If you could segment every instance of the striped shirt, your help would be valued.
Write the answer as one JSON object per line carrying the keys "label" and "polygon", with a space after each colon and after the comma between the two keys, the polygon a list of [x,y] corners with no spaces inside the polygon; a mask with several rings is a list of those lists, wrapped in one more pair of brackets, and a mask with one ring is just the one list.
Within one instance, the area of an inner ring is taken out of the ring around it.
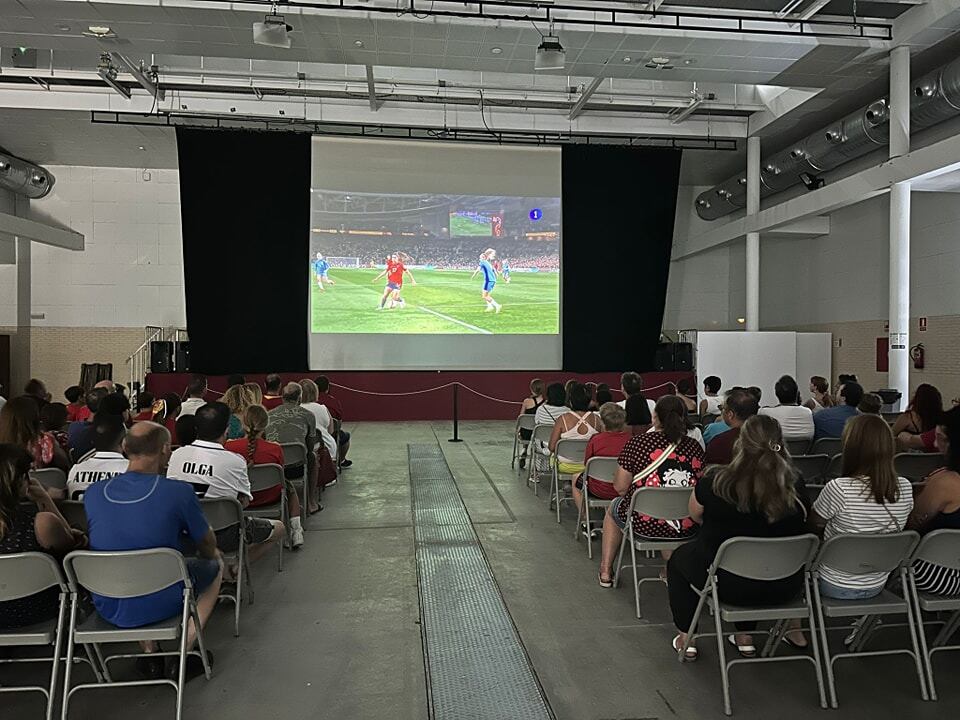
{"label": "striped shirt", "polygon": [[[903,477],[898,478],[899,495],[896,502],[887,504],[877,504],[865,479],[842,477],[829,481],[813,505],[814,512],[826,521],[824,541],[837,535],[860,533],[890,533],[902,531],[913,506],[913,497],[911,483]],[[826,581],[841,588],[871,590],[883,588],[889,573],[875,573],[853,574],[842,572],[823,565],[820,569],[820,576]]]}

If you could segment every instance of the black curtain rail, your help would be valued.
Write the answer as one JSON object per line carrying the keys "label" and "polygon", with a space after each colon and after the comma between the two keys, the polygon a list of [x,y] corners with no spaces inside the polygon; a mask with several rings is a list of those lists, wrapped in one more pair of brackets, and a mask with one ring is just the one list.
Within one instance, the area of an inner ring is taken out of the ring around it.
{"label": "black curtain rail", "polygon": [[[454,0],[403,0],[392,6],[370,4],[354,0],[284,0],[283,7],[303,8],[324,11],[350,11],[398,16],[410,15],[418,18],[445,17],[523,22],[552,22],[576,25],[641,28],[688,31],[695,30],[714,32],[780,36],[862,38],[892,40],[892,24],[887,22],[833,19],[801,20],[785,18],[749,16],[691,11],[632,9],[616,3],[598,2],[539,2],[535,0],[484,0],[480,2],[458,2]],[[206,0],[218,4],[269,7],[271,3],[260,0]]]}

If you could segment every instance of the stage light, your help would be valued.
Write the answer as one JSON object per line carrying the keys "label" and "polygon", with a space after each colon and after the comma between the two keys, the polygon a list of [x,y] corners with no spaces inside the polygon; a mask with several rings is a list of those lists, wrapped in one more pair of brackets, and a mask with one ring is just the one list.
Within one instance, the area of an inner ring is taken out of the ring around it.
{"label": "stage light", "polygon": [[105,83],[129,101],[132,92],[127,88],[117,82],[117,78],[118,72],[112,61],[110,53],[101,53],[98,65],[98,74]]}
{"label": "stage light", "polygon": [[803,172],[798,175],[808,190],[812,191],[823,187],[825,183],[824,179],[821,177],[807,172]]}
{"label": "stage light", "polygon": [[552,35],[542,36],[542,40],[536,51],[534,67],[535,71],[540,71],[563,70],[565,67],[565,50],[559,40],[558,36]]}
{"label": "stage light", "polygon": [[285,22],[284,17],[277,13],[276,3],[271,14],[266,15],[263,22],[253,22],[253,44],[290,49],[292,43],[288,33],[293,31],[293,27]]}

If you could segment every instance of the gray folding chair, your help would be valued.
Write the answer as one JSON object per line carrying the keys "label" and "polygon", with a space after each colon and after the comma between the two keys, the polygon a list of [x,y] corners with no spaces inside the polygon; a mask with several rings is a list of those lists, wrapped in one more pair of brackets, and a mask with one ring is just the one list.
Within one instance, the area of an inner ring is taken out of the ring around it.
{"label": "gray folding chair", "polygon": [[254,594],[247,556],[245,536],[243,529],[244,515],[242,506],[236,498],[225,498],[209,499],[203,498],[200,503],[205,516],[212,529],[216,532],[235,526],[239,535],[238,550],[234,553],[224,553],[225,557],[231,559],[236,558],[237,564],[236,586],[233,593],[223,591],[226,589],[222,585],[219,598],[232,602],[235,606],[234,629],[234,637],[240,637],[240,609],[244,589],[249,604],[253,604]]}
{"label": "gray folding chair", "polygon": [[[719,548],[703,588],[692,588],[701,596],[686,641],[679,655],[681,663],[694,637],[716,636],[723,692],[725,715],[732,715],[729,681],[729,671],[736,664],[796,661],[812,662],[815,670],[821,707],[827,708],[820,657],[820,651],[814,627],[814,611],[808,579],[809,570],[819,543],[818,538],[813,533],[798,536],[778,538],[735,537],[727,540]],[[782,580],[803,571],[804,577],[802,596],[777,605],[743,607],[729,604],[719,599],[717,574],[720,570],[745,578],[760,581]],[[726,660],[725,638],[722,623],[747,622],[752,621],[774,621],[774,626],[762,653],[758,657]],[[790,655],[777,657],[772,654],[773,645],[782,635],[787,621],[807,619],[810,629],[810,643],[813,655]],[[696,629],[705,607],[714,615],[714,633],[698,633]]]}
{"label": "gray folding chair", "polygon": [[[211,672],[202,634],[193,586],[182,555],[168,547],[143,550],[115,552],[73,551],[63,561],[72,597],[68,630],[62,720],[67,720],[70,700],[78,691],[96,688],[169,685],[176,689],[176,718],[181,719],[187,655],[198,652],[187,650],[188,623],[192,618],[206,678],[210,680]],[[75,645],[150,642],[179,641],[178,650],[148,654],[154,658],[171,656],[178,658],[179,668],[177,680],[163,679],[114,682],[108,673],[109,662],[116,659],[145,657],[146,653],[121,654],[105,657],[102,662],[105,678],[102,683],[70,685]],[[78,626],[79,593],[82,587],[101,596],[120,599],[139,597],[166,589],[180,583],[184,584],[182,612],[169,619],[138,628],[120,628],[106,621],[95,612]]]}
{"label": "gray folding chair", "polygon": [[831,457],[824,474],[824,481],[838,477],[842,474],[842,454],[836,454]]}
{"label": "gray folding chair", "polygon": [[334,427],[333,436],[336,441],[337,455],[333,460],[336,466],[338,477],[341,473],[342,469],[341,465],[342,459],[341,455],[340,432],[342,428],[342,421],[339,419],[331,415],[332,420]]}
{"label": "gray folding chair", "polygon": [[83,502],[76,500],[59,500],[55,503],[61,514],[71,527],[87,532],[88,528],[88,522]]}
{"label": "gray folding chair", "polygon": [[515,467],[517,460],[522,459],[526,452],[529,441],[522,439],[520,435],[521,430],[532,431],[536,425],[535,420],[535,415],[527,413],[518,415],[515,425],[513,448],[511,463],[511,470]]}
{"label": "gray folding chair", "polygon": [[[914,562],[920,560],[960,572],[960,530],[952,529],[942,529],[931,532],[923,537],[913,554],[909,569],[910,592],[912,601],[917,614],[919,638],[929,685],[930,699],[937,700],[932,662],[933,654],[940,651],[960,650],[960,644],[947,644],[960,625],[960,596],[946,596],[918,591],[916,581]],[[936,613],[951,612],[946,621],[938,621],[929,624],[942,624],[943,628],[929,646],[924,631],[923,612]]]}
{"label": "gray folding chair", "polygon": [[560,506],[562,502],[572,502],[572,496],[562,496],[561,492],[560,477],[563,473],[559,472],[559,457],[564,457],[578,464],[582,464],[589,439],[568,438],[559,440],[550,459],[551,467],[551,482],[552,480],[550,507],[556,506],[556,512],[557,524],[561,522]]}
{"label": "gray folding chair", "polygon": [[542,454],[539,450],[539,443],[547,445],[553,432],[554,425],[535,425],[530,443],[528,445],[529,460],[528,464],[527,485],[534,484],[535,495],[539,495],[539,484],[541,477],[546,472],[540,468],[541,463],[549,463],[549,455]]}
{"label": "gray folding chair", "polygon": [[784,441],[790,455],[795,457],[798,456],[806,455],[810,448],[811,444],[811,440],[807,439],[788,439]]}
{"label": "gray folding chair", "polygon": [[906,478],[913,483],[923,483],[929,475],[938,469],[944,467],[946,463],[944,455],[940,453],[900,453],[894,456],[894,466],[898,475]]}
{"label": "gray folding chair", "polygon": [[38,481],[45,489],[50,490],[65,491],[67,479],[67,475],[61,468],[49,467],[47,468],[32,470],[29,472],[30,476]]}
{"label": "gray folding chair", "polygon": [[693,487],[639,487],[633,493],[627,518],[627,524],[620,545],[614,578],[614,586],[618,585],[620,580],[625,549],[629,544],[630,550],[635,598],[636,618],[642,618],[641,607],[641,585],[646,582],[664,582],[660,576],[639,578],[636,552],[673,550],[688,542],[692,538],[685,538],[673,540],[658,540],[648,539],[636,534],[633,521],[634,513],[666,521],[677,522],[689,517],[689,502]]}
{"label": "gray folding chair", "polygon": [[[871,599],[839,600],[822,596],[819,589],[820,568],[825,565],[837,571],[852,574],[897,572],[904,588],[908,587],[907,564],[920,538],[915,531],[885,534],[850,534],[834,536],[824,543],[813,566],[812,582],[819,629],[826,667],[831,707],[838,707],[833,666],[837,659],[878,655],[906,654],[913,657],[923,700],[927,700],[927,691],[922,668],[913,606],[906,591],[903,597],[885,589]],[[868,651],[862,649],[874,629],[877,616],[905,614],[911,638],[911,648]],[[850,646],[852,651],[830,655],[827,632],[834,629],[849,631],[849,626],[827,628],[826,618],[852,618],[866,618]]]}
{"label": "gray folding chair", "polygon": [[593,528],[590,516],[590,509],[601,508],[606,509],[611,501],[607,499],[591,498],[589,493],[588,478],[612,485],[618,465],[617,457],[594,456],[587,460],[584,472],[582,474],[582,504],[578,514],[577,524],[574,533],[575,540],[579,541],[582,523],[586,522],[586,530],[588,557],[592,560],[592,532]]}
{"label": "gray folding chair", "polygon": [[803,477],[808,486],[811,484],[822,484],[831,459],[829,455],[823,454],[817,455],[792,455],[791,460],[792,464]]}
{"label": "gray folding chair", "polygon": [[842,442],[841,438],[821,438],[814,441],[809,452],[812,454],[826,454],[832,457],[842,453]]}
{"label": "gray folding chair", "polygon": [[[255,517],[261,517],[280,520],[286,524],[289,520],[289,514],[287,504],[286,484],[283,467],[276,464],[260,464],[248,466],[248,475],[252,492],[258,492],[280,486],[280,500],[274,504],[245,509],[243,514]],[[278,542],[279,548],[278,571],[282,571],[284,543]]]}
{"label": "gray folding chair", "polygon": [[48,686],[32,685],[0,685],[0,692],[38,692],[44,695],[47,701],[46,720],[52,720],[53,716],[69,590],[60,566],[51,556],[38,552],[0,555],[0,602],[19,600],[55,587],[59,587],[59,610],[56,618],[41,623],[19,628],[0,629],[0,647],[53,647],[53,652],[51,657],[4,657],[0,663],[23,663],[50,662],[52,666]]}
{"label": "gray folding chair", "polygon": [[307,451],[304,445],[300,443],[280,443],[283,452],[285,477],[288,469],[302,467],[303,473],[300,478],[293,478],[287,480],[301,496],[303,500],[301,504],[301,523],[305,528],[308,515],[308,507],[312,496],[309,479],[309,466],[307,462]]}

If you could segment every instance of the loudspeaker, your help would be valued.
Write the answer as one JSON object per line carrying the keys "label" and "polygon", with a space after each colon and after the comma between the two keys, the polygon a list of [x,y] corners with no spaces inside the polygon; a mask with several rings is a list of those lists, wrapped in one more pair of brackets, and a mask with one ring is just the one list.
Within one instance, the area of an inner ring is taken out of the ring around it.
{"label": "loudspeaker", "polygon": [[660,343],[657,347],[654,360],[654,369],[659,372],[672,371],[675,369],[675,356],[673,343]]}
{"label": "loudspeaker", "polygon": [[172,372],[173,368],[174,345],[172,341],[152,341],[150,344],[150,368],[151,372],[159,373]]}
{"label": "loudspeaker", "polygon": [[175,368],[177,372],[190,372],[190,341],[180,341],[175,343]]}
{"label": "loudspeaker", "polygon": [[693,357],[693,347],[692,343],[681,342],[674,345],[674,369],[677,371],[692,371],[694,362]]}

